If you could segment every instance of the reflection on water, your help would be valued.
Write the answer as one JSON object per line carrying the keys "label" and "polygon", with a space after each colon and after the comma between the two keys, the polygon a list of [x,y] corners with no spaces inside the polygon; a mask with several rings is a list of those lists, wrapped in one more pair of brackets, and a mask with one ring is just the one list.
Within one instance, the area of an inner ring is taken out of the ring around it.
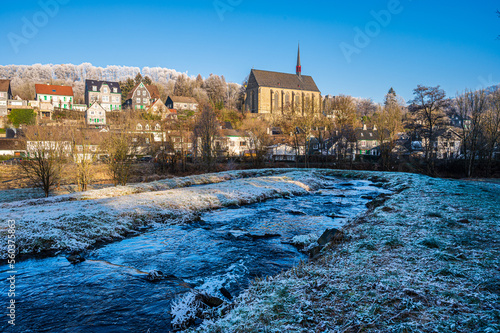
{"label": "reflection on water", "polygon": [[[223,286],[236,296],[256,277],[274,275],[308,258],[284,242],[297,235],[313,233],[321,234],[326,228],[339,227],[349,218],[365,211],[366,199],[361,199],[362,195],[378,195],[382,190],[371,186],[365,181],[352,181],[346,185],[332,178],[330,186],[308,196],[279,199],[242,207],[233,207],[205,213],[197,223],[183,226],[163,226],[136,237],[113,243],[85,254],[87,260],[77,265],[72,265],[62,256],[52,258],[27,260],[16,265],[18,273],[16,298],[17,310],[15,332],[148,332],[164,332],[169,330],[171,317],[169,313],[171,301],[189,291],[191,287],[216,291]],[[158,270],[169,276],[165,280],[152,282],[147,279],[147,272]],[[248,233],[255,235],[274,234],[280,237],[264,238],[238,237]],[[1,304],[7,304],[7,283],[2,285]],[[1,331],[13,330],[4,319],[0,324]],[[9,267],[3,265],[0,269],[3,281]]]}

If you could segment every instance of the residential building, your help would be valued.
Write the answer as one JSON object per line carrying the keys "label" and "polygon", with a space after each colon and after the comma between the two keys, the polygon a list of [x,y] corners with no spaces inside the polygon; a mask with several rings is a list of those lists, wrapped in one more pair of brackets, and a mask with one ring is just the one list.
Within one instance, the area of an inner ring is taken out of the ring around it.
{"label": "residential building", "polygon": [[243,156],[245,152],[251,149],[252,144],[250,135],[246,132],[232,129],[221,129],[222,136],[226,138],[227,152],[229,156]]}
{"label": "residential building", "polygon": [[176,96],[169,96],[165,104],[168,109],[173,109],[181,111],[198,111],[199,105],[195,98],[190,97]]}
{"label": "residential building", "polygon": [[152,102],[152,103],[147,109],[148,112],[154,115],[159,116],[163,119],[168,109],[167,108],[160,99],[155,100],[157,101]]}
{"label": "residential building", "polygon": [[14,139],[7,139],[3,138],[1,139],[0,140],[0,155],[15,156],[15,157],[24,156],[26,153],[26,143],[24,140]]}
{"label": "residential building", "polygon": [[11,89],[10,80],[0,80],[0,117],[7,116],[8,112],[8,101],[13,98],[12,97],[12,93]]}
{"label": "residential building", "polygon": [[127,108],[137,110],[146,110],[150,106],[156,102],[160,97],[158,89],[155,85],[146,85],[141,82],[132,89],[127,96],[123,104],[124,108]]}
{"label": "residential building", "polygon": [[298,155],[300,155],[295,148],[290,145],[286,143],[280,143],[269,147],[268,152],[268,156],[271,161],[276,162],[292,162],[296,161]]}
{"label": "residential building", "polygon": [[121,90],[120,86],[118,82],[107,81],[89,80],[85,80],[85,104],[89,107],[93,104],[97,102],[107,111],[120,111],[122,107],[122,103]]}
{"label": "residential building", "polygon": [[102,126],[106,125],[106,111],[102,105],[101,106],[99,102],[94,102],[87,110],[85,114],[86,123],[89,125],[98,126]]}
{"label": "residential building", "polygon": [[254,113],[271,115],[274,114],[293,113],[302,115],[306,113],[320,113],[322,102],[321,93],[311,76],[302,75],[302,69],[300,59],[300,49],[299,49],[297,61],[296,74],[291,74],[259,70],[252,69],[250,73],[248,82],[246,87],[245,102],[245,107],[249,112]]}
{"label": "residential building", "polygon": [[50,119],[55,107],[56,108],[67,109],[72,110],[73,107],[74,95],[72,87],[68,86],[47,85],[43,84],[35,84],[36,99],[39,104],[40,114],[41,118],[46,118]]}
{"label": "residential building", "polygon": [[[459,134],[458,130],[450,128],[443,128],[437,130],[435,134],[436,138],[434,142],[433,155],[438,159],[450,159],[459,158],[461,151],[461,137]],[[428,143],[424,139],[424,144]]]}
{"label": "residential building", "polygon": [[378,156],[381,152],[380,145],[380,141],[381,137],[389,139],[389,133],[386,129],[381,134],[375,126],[371,129],[367,129],[366,125],[362,126],[364,127],[355,130],[355,135],[357,144],[356,149],[356,153],[360,155],[373,155]]}

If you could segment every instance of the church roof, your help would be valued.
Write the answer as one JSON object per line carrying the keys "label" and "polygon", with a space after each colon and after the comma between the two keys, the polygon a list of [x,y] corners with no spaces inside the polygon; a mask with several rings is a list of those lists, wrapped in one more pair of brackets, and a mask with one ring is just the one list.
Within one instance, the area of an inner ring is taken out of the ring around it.
{"label": "church roof", "polygon": [[249,89],[252,84],[252,79],[254,78],[258,86],[263,87],[267,87],[298,90],[320,92],[314,81],[312,77],[303,75],[299,77],[299,76],[295,74],[291,74],[276,72],[252,69],[251,74],[249,80]]}

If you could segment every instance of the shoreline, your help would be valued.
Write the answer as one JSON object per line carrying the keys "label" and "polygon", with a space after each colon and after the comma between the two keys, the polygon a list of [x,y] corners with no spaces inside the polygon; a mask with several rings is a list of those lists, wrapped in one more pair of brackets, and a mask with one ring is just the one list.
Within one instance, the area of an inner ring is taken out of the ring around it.
{"label": "shoreline", "polygon": [[292,332],[349,332],[370,331],[374,332],[405,331],[411,332],[444,331],[468,332],[473,331],[492,332],[500,330],[500,244],[499,187],[494,184],[453,180],[446,180],[411,174],[387,175],[391,184],[399,188],[385,203],[352,220],[343,228],[345,235],[342,241],[328,247],[319,257],[271,278],[254,281],[248,289],[242,293],[230,307],[204,321],[201,326],[186,330],[186,332],[281,332],[285,330]]}

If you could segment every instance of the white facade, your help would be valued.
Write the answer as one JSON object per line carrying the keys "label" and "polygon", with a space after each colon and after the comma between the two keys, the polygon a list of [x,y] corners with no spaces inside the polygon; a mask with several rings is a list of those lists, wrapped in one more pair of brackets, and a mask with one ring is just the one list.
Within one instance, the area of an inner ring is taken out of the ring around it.
{"label": "white facade", "polygon": [[100,104],[96,102],[96,103],[92,104],[87,110],[85,116],[87,125],[106,125],[106,111]]}

